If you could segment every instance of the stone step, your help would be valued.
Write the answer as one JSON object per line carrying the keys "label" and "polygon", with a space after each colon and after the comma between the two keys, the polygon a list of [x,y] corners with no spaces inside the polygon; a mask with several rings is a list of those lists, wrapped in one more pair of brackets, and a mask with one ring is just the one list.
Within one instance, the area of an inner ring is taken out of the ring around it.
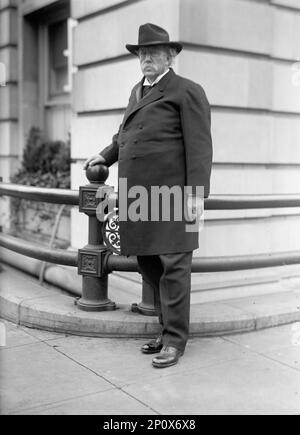
{"label": "stone step", "polygon": [[[129,305],[118,305],[117,311],[99,312],[87,312],[81,311],[74,305],[74,297],[56,289],[39,285],[37,281],[25,274],[5,266],[0,275],[0,317],[28,327],[76,335],[120,337],[138,337],[155,336],[159,331],[159,326],[156,317],[147,317],[131,312]],[[196,336],[221,335],[255,330],[300,321],[300,288],[273,294],[252,296],[227,300],[193,304],[191,308],[191,315],[190,336]]]}

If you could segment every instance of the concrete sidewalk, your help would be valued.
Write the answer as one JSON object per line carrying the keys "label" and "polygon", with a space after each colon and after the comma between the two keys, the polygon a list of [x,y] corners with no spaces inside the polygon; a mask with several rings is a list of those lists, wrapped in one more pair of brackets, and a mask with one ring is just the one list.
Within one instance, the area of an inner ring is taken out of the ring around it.
{"label": "concrete sidewalk", "polygon": [[[190,339],[184,356],[176,366],[161,370],[153,368],[151,364],[152,356],[141,354],[140,347],[146,341],[141,335],[153,335],[158,326],[156,318],[149,318],[131,313],[127,305],[114,312],[100,313],[81,312],[74,305],[74,298],[54,288],[40,286],[37,280],[5,266],[0,277],[0,311],[6,319],[12,320],[20,326],[0,319],[0,414],[96,414],[100,415],[221,414],[300,414],[300,290],[295,290],[279,294],[272,294],[196,305],[192,307],[192,332],[215,334],[214,338],[194,337]],[[226,335],[231,331],[249,331],[242,334]],[[264,327],[278,325],[284,323],[291,324],[263,330]],[[112,335],[113,330],[117,337],[100,335],[105,333]],[[50,331],[35,330],[36,326]],[[80,333],[86,336],[70,335]]]}
{"label": "concrete sidewalk", "polygon": [[204,414],[300,414],[300,323],[254,332],[223,337],[205,338],[194,338],[189,341],[185,355],[175,367],[159,370],[151,367],[151,356],[141,354],[139,349],[144,339],[93,338],[72,336],[26,328],[1,320],[0,327],[6,329],[6,346],[0,346],[1,414],[80,414],[117,415]]}

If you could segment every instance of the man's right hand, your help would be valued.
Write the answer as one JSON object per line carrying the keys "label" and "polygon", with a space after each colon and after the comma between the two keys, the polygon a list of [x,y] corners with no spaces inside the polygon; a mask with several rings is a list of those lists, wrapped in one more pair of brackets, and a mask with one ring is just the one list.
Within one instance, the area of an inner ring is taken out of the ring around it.
{"label": "man's right hand", "polygon": [[87,167],[92,167],[96,165],[103,164],[105,165],[106,163],[106,161],[104,157],[98,154],[99,155],[95,155],[87,160],[84,164],[83,167],[84,170],[86,170],[89,168]]}

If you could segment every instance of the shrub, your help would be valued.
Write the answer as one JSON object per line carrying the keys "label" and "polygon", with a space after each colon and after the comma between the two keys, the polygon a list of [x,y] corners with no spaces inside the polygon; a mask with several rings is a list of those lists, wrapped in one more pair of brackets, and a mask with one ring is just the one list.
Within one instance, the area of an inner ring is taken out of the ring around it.
{"label": "shrub", "polygon": [[30,131],[23,154],[22,165],[19,171],[12,177],[11,182],[18,184],[54,188],[70,188],[70,145],[60,141],[47,142],[43,140],[42,131],[34,126]]}
{"label": "shrub", "polygon": [[[39,187],[70,189],[70,145],[60,141],[45,141],[42,133],[39,128],[34,127],[30,130],[24,150],[21,167],[11,179],[12,183]],[[49,232],[51,232],[59,206],[54,204],[41,203],[20,199],[11,199],[11,206],[10,231],[14,234],[22,234],[26,239],[32,235],[41,240],[49,239]],[[67,213],[69,215],[70,209],[68,206]]]}

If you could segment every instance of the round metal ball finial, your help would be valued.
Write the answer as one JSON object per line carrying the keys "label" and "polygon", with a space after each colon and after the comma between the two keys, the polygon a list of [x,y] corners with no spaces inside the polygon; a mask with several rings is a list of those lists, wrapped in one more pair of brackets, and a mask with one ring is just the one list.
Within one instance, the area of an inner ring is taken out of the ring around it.
{"label": "round metal ball finial", "polygon": [[90,167],[90,165],[86,171],[87,180],[88,179],[90,183],[96,184],[100,184],[105,183],[109,175],[109,170],[107,166],[101,164]]}

